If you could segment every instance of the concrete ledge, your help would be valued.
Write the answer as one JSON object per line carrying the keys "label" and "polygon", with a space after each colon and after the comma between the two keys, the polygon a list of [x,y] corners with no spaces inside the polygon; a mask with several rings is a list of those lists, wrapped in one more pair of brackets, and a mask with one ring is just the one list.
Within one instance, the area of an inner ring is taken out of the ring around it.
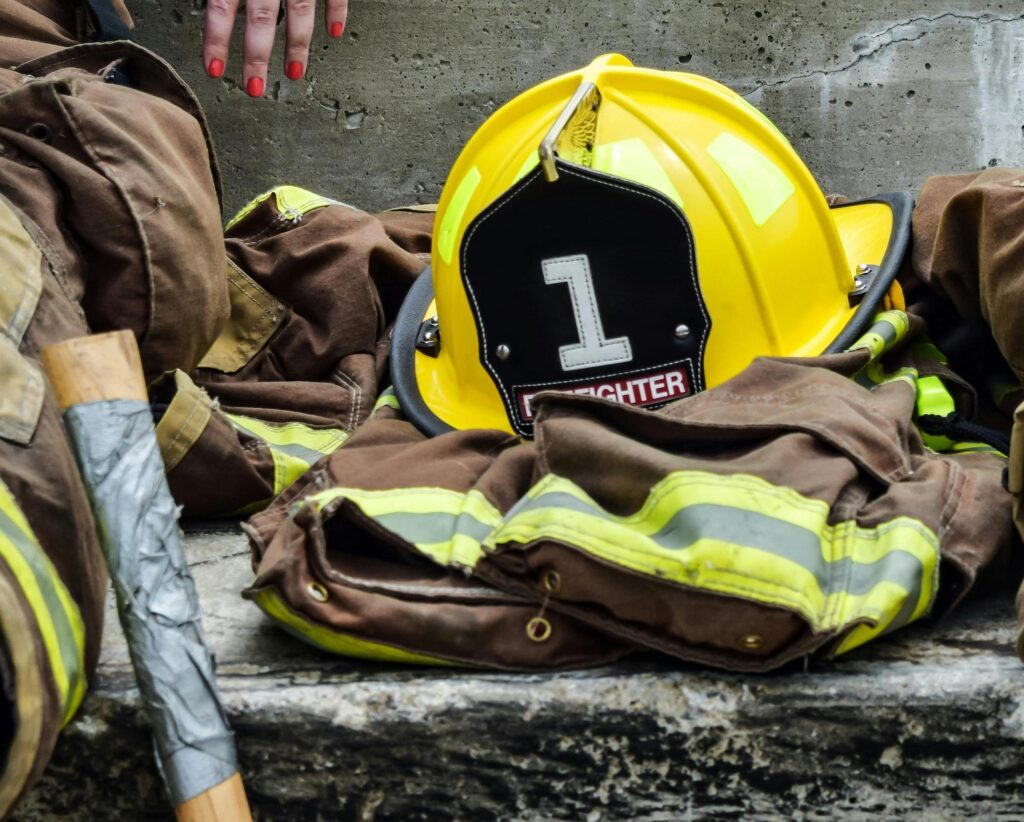
{"label": "concrete ledge", "polygon": [[[306,647],[274,628],[255,607],[237,597],[250,576],[245,539],[232,528],[192,532],[186,543],[206,611],[205,627],[219,661],[220,681],[237,734],[246,783],[258,820],[414,819],[618,819],[742,818],[784,815],[861,817],[911,813],[950,818],[1024,814],[1024,668],[1012,654],[1013,622],[1010,595],[971,604],[943,625],[912,628],[842,660],[769,676],[731,676],[654,658],[577,673],[545,676],[458,672],[350,663]],[[98,679],[79,718],[67,729],[46,776],[19,812],[18,820],[169,819],[123,641],[111,609]]]}

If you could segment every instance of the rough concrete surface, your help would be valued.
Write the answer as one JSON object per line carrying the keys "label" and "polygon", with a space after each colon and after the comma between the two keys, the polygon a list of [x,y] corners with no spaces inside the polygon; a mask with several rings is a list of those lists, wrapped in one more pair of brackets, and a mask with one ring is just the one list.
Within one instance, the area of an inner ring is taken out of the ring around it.
{"label": "rough concrete surface", "polygon": [[701,72],[730,85],[764,110],[789,137],[826,189],[861,197],[881,190],[916,189],[929,173],[975,169],[994,163],[1024,165],[1024,8],[1017,2],[936,3],[923,0],[782,0],[747,2],[696,0],[352,0],[348,27],[341,42],[332,42],[318,26],[307,78],[295,83],[284,78],[279,42],[265,100],[251,101],[241,87],[241,56],[238,44],[222,80],[207,79],[201,63],[202,0],[133,0],[140,41],[165,55],[195,88],[209,115],[223,164],[229,213],[271,185],[287,180],[369,209],[434,200],[461,145],[497,106],[541,79],[581,66],[602,52],[621,51],[643,66]]}
{"label": "rough concrete surface", "polygon": [[[205,627],[219,663],[219,679],[238,739],[243,772],[257,820],[461,819],[670,820],[693,818],[887,818],[909,814],[930,819],[1024,817],[1024,668],[1012,653],[1014,629],[1009,595],[971,604],[939,626],[916,626],[833,663],[816,662],[769,676],[730,675],[653,658],[588,671],[544,676],[423,669],[349,662],[309,648],[278,630],[237,592],[250,580],[245,539],[233,529],[191,533],[186,546],[205,608]],[[66,730],[45,777],[19,812],[19,821],[169,820],[126,653],[111,607],[98,679],[79,718]]]}

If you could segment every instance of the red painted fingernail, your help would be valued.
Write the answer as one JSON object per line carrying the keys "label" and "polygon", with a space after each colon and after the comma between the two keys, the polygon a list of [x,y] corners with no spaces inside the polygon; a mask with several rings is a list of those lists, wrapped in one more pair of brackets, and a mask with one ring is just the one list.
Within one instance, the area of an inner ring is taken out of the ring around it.
{"label": "red painted fingernail", "polygon": [[292,80],[298,80],[304,75],[304,68],[301,62],[297,61],[293,61],[288,63],[286,70],[287,77]]}
{"label": "red painted fingernail", "polygon": [[222,60],[218,59],[212,59],[208,65],[207,70],[210,77],[215,78],[219,78],[222,76],[224,69],[224,64]]}
{"label": "red painted fingernail", "polygon": [[264,82],[262,78],[258,77],[252,77],[247,81],[246,90],[249,96],[254,97],[261,97],[264,89]]}
{"label": "red painted fingernail", "polygon": [[341,38],[343,31],[343,24],[340,22],[333,22],[330,27],[330,33],[331,37],[336,38]]}

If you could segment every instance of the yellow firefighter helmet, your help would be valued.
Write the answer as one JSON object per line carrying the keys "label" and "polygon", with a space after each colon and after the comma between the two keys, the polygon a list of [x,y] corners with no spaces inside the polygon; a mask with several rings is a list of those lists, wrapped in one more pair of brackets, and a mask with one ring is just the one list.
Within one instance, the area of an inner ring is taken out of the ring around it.
{"label": "yellow firefighter helmet", "polygon": [[640,68],[614,53],[524,92],[492,115],[467,143],[449,175],[437,211],[431,273],[420,276],[403,305],[393,333],[392,379],[403,412],[428,434],[467,428],[495,428],[531,435],[534,395],[546,390],[575,392],[652,408],[728,380],[760,355],[811,356],[844,350],[862,333],[889,291],[908,245],[912,199],[906,194],[885,195],[830,208],[816,182],[788,141],[764,115],[727,87],[697,75]]}

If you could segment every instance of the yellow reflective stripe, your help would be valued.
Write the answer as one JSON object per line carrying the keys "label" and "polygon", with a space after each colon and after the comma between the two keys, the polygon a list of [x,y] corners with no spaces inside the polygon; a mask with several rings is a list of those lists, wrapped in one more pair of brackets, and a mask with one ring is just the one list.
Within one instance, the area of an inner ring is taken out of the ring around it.
{"label": "yellow reflective stripe", "polygon": [[249,592],[245,595],[256,603],[264,612],[278,623],[287,631],[301,640],[327,651],[350,657],[394,663],[459,667],[458,663],[443,658],[420,654],[382,643],[366,640],[325,627],[292,610],[275,589],[267,589]]}
{"label": "yellow reflective stripe", "polygon": [[482,179],[479,171],[474,165],[460,182],[446,208],[437,235],[437,248],[443,260],[447,263],[451,263],[456,244],[460,237],[461,222],[472,196]]}
{"label": "yellow reflective stripe", "polygon": [[510,543],[528,544],[552,539],[615,565],[692,588],[744,598],[797,611],[819,632],[837,632],[863,621],[871,624],[854,628],[841,647],[846,651],[873,636],[919,618],[929,610],[937,589],[938,539],[922,522],[902,516],[872,528],[859,527],[853,520],[829,525],[829,505],[750,475],[721,476],[695,471],[672,472],[653,487],[643,506],[630,517],[608,513],[570,480],[550,474],[533,487],[504,517],[475,489],[467,494],[441,488],[414,488],[377,491],[333,488],[308,498],[319,511],[341,498],[351,501],[364,514],[440,564],[473,568],[486,550],[495,550]]}
{"label": "yellow reflective stripe", "polygon": [[348,433],[340,429],[316,429],[298,422],[279,424],[265,422],[255,418],[225,412],[224,415],[235,428],[264,442],[270,451],[275,467],[274,496],[278,495],[321,458],[332,453],[346,441]]}
{"label": "yellow reflective stripe", "polygon": [[682,209],[684,201],[662,165],[654,153],[641,138],[630,139],[597,145],[594,149],[593,168],[646,186],[660,192]]}
{"label": "yellow reflective stripe", "polygon": [[441,565],[453,564],[473,568],[482,553],[482,544],[487,535],[501,524],[502,514],[479,491],[471,490],[466,494],[448,489],[419,487],[415,488],[370,491],[350,488],[333,488],[308,497],[306,501],[320,511],[333,502],[344,498],[356,505],[362,513],[415,546],[418,550]]}
{"label": "yellow reflective stripe", "polygon": [[753,146],[730,133],[723,132],[708,146],[707,151],[730,180],[744,202],[755,225],[762,226],[787,202],[796,190],[791,179],[768,158]]}
{"label": "yellow reflective stripe", "polygon": [[238,212],[226,225],[225,231],[229,231],[253,211],[261,204],[273,196],[279,213],[282,218],[292,221],[297,221],[304,215],[316,209],[332,205],[348,205],[296,186],[282,185],[271,189],[256,197]]}
{"label": "yellow reflective stripe", "polygon": [[375,403],[372,410],[374,412],[386,406],[397,411],[401,410],[398,399],[392,387],[388,387],[378,398]]}
{"label": "yellow reflective stripe", "polygon": [[78,608],[54,567],[37,542],[28,523],[4,484],[0,481],[0,559],[9,567],[34,615],[61,699],[64,725],[71,720],[85,694],[84,659],[85,628]]}
{"label": "yellow reflective stripe", "polygon": [[847,350],[852,351],[860,349],[867,349],[872,359],[876,359],[893,348],[900,341],[904,338],[909,330],[910,324],[909,317],[905,312],[896,310],[888,310],[876,315],[870,328]]}
{"label": "yellow reflective stripe", "polygon": [[642,508],[632,516],[620,517],[607,513],[568,480],[549,475],[509,512],[508,521],[486,541],[490,549],[507,542],[529,543],[550,538],[575,546],[603,560],[691,587],[752,599],[799,611],[818,631],[834,631],[864,618],[879,623],[878,632],[897,627],[925,614],[936,594],[939,540],[919,521],[904,516],[870,529],[860,528],[852,521],[828,525],[829,505],[748,475],[717,476],[700,472],[675,472],[656,485]]}

